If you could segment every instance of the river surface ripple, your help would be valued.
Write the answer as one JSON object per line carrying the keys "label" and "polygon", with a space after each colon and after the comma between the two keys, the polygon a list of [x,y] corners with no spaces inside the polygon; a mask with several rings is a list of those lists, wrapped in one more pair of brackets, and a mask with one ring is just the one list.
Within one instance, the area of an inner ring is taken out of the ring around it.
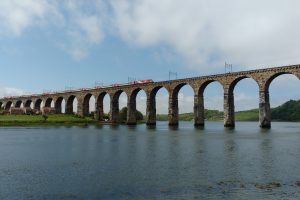
{"label": "river surface ripple", "polygon": [[161,122],[155,127],[149,127],[145,125],[129,126],[122,125],[116,126],[105,125],[101,126],[71,127],[0,127],[0,199],[118,199],[236,199],[300,199],[300,187],[296,185],[300,178],[300,123],[273,123],[271,130],[264,130],[259,128],[257,123],[249,122],[238,122],[235,129],[225,129],[221,122],[208,122],[204,128],[194,128],[191,122],[181,122],[178,128],[169,128],[166,122]]}

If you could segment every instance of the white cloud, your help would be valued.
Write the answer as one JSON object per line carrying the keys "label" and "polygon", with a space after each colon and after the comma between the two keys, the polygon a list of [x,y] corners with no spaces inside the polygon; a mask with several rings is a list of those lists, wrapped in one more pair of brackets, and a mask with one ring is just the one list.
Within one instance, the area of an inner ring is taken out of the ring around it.
{"label": "white cloud", "polygon": [[[300,21],[300,14],[298,10],[300,2],[296,0],[288,0],[284,1],[274,0],[258,1],[260,0],[247,1],[243,0],[239,1],[233,0],[224,1],[216,0],[159,0],[114,0],[110,1],[98,0],[75,1],[69,0],[62,1],[56,0],[28,0],[24,1],[14,0],[2,0],[0,4],[0,23],[1,33],[20,35],[29,27],[37,26],[41,24],[50,24],[56,26],[68,39],[58,39],[61,46],[74,58],[79,60],[86,57],[92,47],[99,45],[106,35],[111,35],[119,37],[126,41],[131,45],[133,44],[142,48],[147,47],[159,47],[164,46],[167,50],[163,49],[162,56],[155,55],[156,58],[166,58],[168,63],[173,57],[178,57],[186,62],[186,66],[196,70],[204,70],[203,73],[208,73],[219,71],[225,61],[248,68],[255,68],[262,66],[278,65],[300,63],[299,47],[300,41],[300,29],[298,25]],[[179,58],[175,58],[176,63]]]}
{"label": "white cloud", "polygon": [[193,69],[200,69],[215,70],[213,68],[217,66],[223,66],[224,61],[228,61],[239,65],[244,65],[256,68],[261,65],[277,65],[293,63],[299,63],[299,48],[300,40],[298,36],[300,32],[300,28],[295,25],[300,23],[300,14],[297,9],[300,5],[299,1],[293,0],[281,1],[267,0],[262,2],[257,0],[251,1],[239,1],[231,0],[227,1],[213,0],[208,1],[204,0],[189,0],[185,1],[177,0],[165,0],[161,1],[151,0],[113,0],[112,7],[114,12],[116,27],[123,39],[139,46],[157,46],[162,44],[166,44],[175,49],[177,53],[185,59]]}
{"label": "white cloud", "polygon": [[102,19],[105,19],[104,5],[101,0],[93,1],[74,1],[68,0],[64,2],[56,0],[52,1],[48,0],[28,0],[24,1],[16,0],[4,0],[0,2],[0,34],[8,36],[21,36],[24,31],[30,27],[55,26],[67,39],[55,41],[58,45],[68,52],[74,59],[79,60],[87,56],[90,48],[100,43],[104,37],[104,31],[102,30],[103,24]]}
{"label": "white cloud", "polygon": [[8,35],[12,34],[16,36],[20,36],[25,29],[31,26],[40,24],[45,20],[46,16],[52,13],[53,18],[53,9],[52,5],[45,0],[28,0],[24,1],[14,0],[4,0],[0,2],[0,29],[0,33]]}
{"label": "white cloud", "polygon": [[0,97],[15,96],[19,96],[25,94],[25,92],[23,90],[15,88],[9,87],[1,87],[0,85]]}
{"label": "white cloud", "polygon": [[[79,60],[84,58],[88,55],[89,49],[95,45],[99,44],[103,39],[105,35],[103,29],[104,11],[102,12],[104,5],[101,1],[67,1],[64,5],[65,17],[66,23],[64,27],[67,38],[67,41],[63,43],[63,47],[74,59]],[[90,3],[94,2],[94,4]]]}

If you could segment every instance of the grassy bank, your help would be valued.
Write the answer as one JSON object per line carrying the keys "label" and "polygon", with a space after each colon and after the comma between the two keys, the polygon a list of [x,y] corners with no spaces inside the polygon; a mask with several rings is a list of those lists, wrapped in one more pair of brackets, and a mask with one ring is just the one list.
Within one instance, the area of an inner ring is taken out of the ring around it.
{"label": "grassy bank", "polygon": [[89,117],[87,117],[83,118],[75,115],[57,114],[50,114],[52,115],[47,115],[48,119],[47,117],[46,121],[42,115],[0,115],[0,126],[38,126],[57,125],[79,125],[96,123],[96,121]]}

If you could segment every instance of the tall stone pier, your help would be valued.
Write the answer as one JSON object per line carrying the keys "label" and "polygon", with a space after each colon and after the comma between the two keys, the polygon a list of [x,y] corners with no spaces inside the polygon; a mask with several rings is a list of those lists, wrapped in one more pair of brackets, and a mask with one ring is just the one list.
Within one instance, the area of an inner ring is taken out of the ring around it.
{"label": "tall stone pier", "polygon": [[270,128],[271,126],[271,113],[269,98],[269,92],[266,90],[260,90],[259,95],[260,100],[259,103],[259,121],[260,127],[265,128]]}
{"label": "tall stone pier", "polygon": [[224,126],[227,127],[234,127],[235,125],[235,116],[234,101],[234,97],[233,93],[228,92],[230,93],[224,93]]}
{"label": "tall stone pier", "polygon": [[203,94],[197,95],[199,94],[195,94],[194,97],[194,125],[197,126],[204,126],[204,122],[205,118],[204,113],[204,99]]}

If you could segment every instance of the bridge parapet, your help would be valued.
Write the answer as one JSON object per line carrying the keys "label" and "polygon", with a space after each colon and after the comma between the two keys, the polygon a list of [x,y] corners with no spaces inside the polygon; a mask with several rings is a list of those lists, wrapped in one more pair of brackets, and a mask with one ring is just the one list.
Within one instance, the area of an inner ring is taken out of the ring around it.
{"label": "bridge parapet", "polygon": [[136,99],[137,93],[141,90],[145,91],[147,98],[147,104],[146,115],[148,124],[155,124],[156,120],[156,102],[155,97],[158,90],[162,87],[166,88],[169,94],[169,125],[178,125],[178,94],[181,88],[185,85],[190,85],[194,91],[194,105],[195,125],[204,125],[204,100],[203,95],[206,87],[212,82],[217,81],[222,85],[224,92],[224,126],[234,126],[234,88],[239,81],[245,78],[250,78],[256,81],[259,87],[260,99],[260,123],[262,127],[270,127],[270,114],[269,91],[269,86],[276,77],[282,74],[295,74],[300,80],[300,65],[292,65],[290,66],[276,67],[228,73],[171,80],[134,84],[119,85],[112,87],[108,87],[85,89],[73,91],[60,92],[28,96],[24,96],[5,98],[0,99],[0,106],[6,110],[12,107],[20,107],[21,103],[25,107],[33,106],[34,109],[41,110],[43,106],[48,107],[54,106],[57,113],[61,113],[61,107],[63,99],[66,105],[66,113],[74,113],[73,103],[76,98],[78,102],[77,109],[77,113],[82,116],[89,114],[89,100],[93,95],[96,101],[95,105],[96,109],[96,119],[103,120],[103,100],[105,95],[108,94],[111,100],[110,120],[118,124],[119,104],[119,97],[122,92],[126,93],[128,100],[128,117],[128,124],[136,124],[135,114],[136,110]]}

